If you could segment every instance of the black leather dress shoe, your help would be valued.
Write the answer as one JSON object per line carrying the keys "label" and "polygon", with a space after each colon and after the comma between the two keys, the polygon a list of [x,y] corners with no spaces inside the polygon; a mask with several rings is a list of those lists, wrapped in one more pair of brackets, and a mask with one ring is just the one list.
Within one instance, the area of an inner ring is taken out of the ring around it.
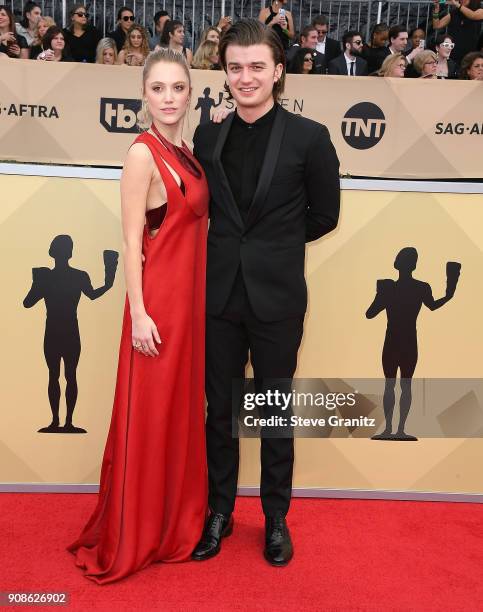
{"label": "black leather dress shoe", "polygon": [[273,517],[266,517],[265,536],[265,542],[264,557],[273,566],[286,566],[293,556],[293,547],[288,527],[285,518],[280,515]]}
{"label": "black leather dress shoe", "polygon": [[221,547],[221,539],[232,534],[234,521],[232,515],[228,516],[220,513],[211,513],[207,520],[200,540],[192,554],[192,559],[200,561],[208,559],[218,554]]}

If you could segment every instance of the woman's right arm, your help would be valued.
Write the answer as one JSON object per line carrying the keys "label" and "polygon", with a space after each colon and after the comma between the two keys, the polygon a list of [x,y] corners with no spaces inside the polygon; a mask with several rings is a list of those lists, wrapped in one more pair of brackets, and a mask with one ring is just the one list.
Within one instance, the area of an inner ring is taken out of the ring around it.
{"label": "woman's right arm", "polygon": [[123,50],[121,50],[118,55],[118,57],[116,63],[116,64],[121,65],[125,64],[125,51]]}
{"label": "woman's right arm", "polygon": [[121,201],[123,240],[124,269],[132,322],[132,335],[133,345],[140,343],[148,348],[140,352],[154,357],[158,353],[155,344],[161,342],[156,326],[145,310],[142,288],[142,248],[147,196],[154,172],[153,159],[147,147],[141,143],[136,143],[129,149],[125,162],[121,178]]}
{"label": "woman's right arm", "polygon": [[433,8],[432,25],[434,29],[442,29],[447,27],[451,19],[451,15],[448,13],[440,19],[439,17],[440,9],[439,0],[433,0]]}

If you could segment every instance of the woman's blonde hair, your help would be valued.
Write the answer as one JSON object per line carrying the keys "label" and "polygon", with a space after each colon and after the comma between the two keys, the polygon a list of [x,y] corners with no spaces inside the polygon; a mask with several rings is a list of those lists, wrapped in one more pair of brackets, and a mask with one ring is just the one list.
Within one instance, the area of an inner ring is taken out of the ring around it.
{"label": "woman's blonde hair", "polygon": [[392,54],[387,56],[382,63],[381,67],[377,73],[378,76],[384,77],[389,76],[393,69],[396,64],[403,60],[406,67],[408,64],[406,57],[400,53],[395,53],[397,54]]}
{"label": "woman's blonde hair", "polygon": [[430,50],[424,50],[419,53],[415,57],[413,61],[413,65],[416,72],[421,75],[422,73],[424,64],[430,60],[437,61],[437,56],[435,52]]}
{"label": "woman's blonde hair", "polygon": [[212,68],[213,64],[211,57],[218,54],[218,44],[212,41],[206,40],[200,44],[193,58],[192,67],[198,69],[208,70]]}
{"label": "woman's blonde hair", "polygon": [[145,86],[151,70],[153,66],[163,62],[177,64],[185,71],[190,89],[191,89],[191,79],[188,64],[183,54],[168,48],[161,48],[150,53],[147,58],[143,68],[142,81],[142,103],[140,112],[138,114],[138,126],[145,130],[149,128],[152,122],[152,117],[145,98]]}
{"label": "woman's blonde hair", "polygon": [[125,40],[124,45],[122,50],[126,52],[126,54],[133,50],[130,44],[130,38],[131,34],[135,31],[139,31],[142,36],[142,45],[140,51],[144,58],[147,58],[150,52],[148,39],[146,31],[144,27],[138,24],[133,24],[127,31]]}
{"label": "woman's blonde hair", "polygon": [[115,41],[111,38],[106,37],[101,39],[98,44],[96,50],[96,64],[104,64],[103,52],[107,49],[112,49],[114,52],[114,64],[117,60],[117,49]]}
{"label": "woman's blonde hair", "polygon": [[51,27],[56,25],[55,21],[52,17],[48,16],[41,16],[37,23],[35,27],[35,35],[34,39],[32,43],[32,46],[41,44],[41,39],[40,37],[38,28],[40,23],[43,22],[47,25],[47,29]]}
{"label": "woman's blonde hair", "polygon": [[200,45],[204,43],[207,39],[207,37],[210,31],[215,31],[217,34],[219,39],[221,39],[221,35],[219,31],[216,26],[210,26],[206,28],[205,28],[202,33],[200,39]]}

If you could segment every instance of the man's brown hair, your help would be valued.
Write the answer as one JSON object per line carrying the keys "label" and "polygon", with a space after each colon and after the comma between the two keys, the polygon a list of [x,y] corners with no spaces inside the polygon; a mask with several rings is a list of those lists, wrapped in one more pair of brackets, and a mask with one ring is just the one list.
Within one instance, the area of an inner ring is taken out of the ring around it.
{"label": "man's brown hair", "polygon": [[[237,45],[245,47],[261,44],[265,44],[270,48],[275,65],[279,64],[283,64],[283,69],[280,79],[274,83],[272,92],[275,102],[279,99],[284,90],[286,70],[286,66],[285,53],[279,37],[273,29],[266,26],[254,19],[243,19],[234,24],[222,37],[219,46],[219,54],[222,67],[226,72],[226,52],[229,45]],[[231,96],[228,86],[226,84],[225,88]]]}

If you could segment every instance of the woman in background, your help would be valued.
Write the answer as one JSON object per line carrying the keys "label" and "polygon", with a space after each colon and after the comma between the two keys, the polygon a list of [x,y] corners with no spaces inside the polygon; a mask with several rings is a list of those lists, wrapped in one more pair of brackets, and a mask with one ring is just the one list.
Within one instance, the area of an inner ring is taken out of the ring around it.
{"label": "woman in background", "polygon": [[23,59],[29,59],[29,46],[25,38],[16,32],[14,17],[12,12],[5,6],[0,6],[0,54],[4,54],[10,58]]}
{"label": "woman in background", "polygon": [[381,67],[375,74],[375,76],[384,77],[400,78],[404,78],[406,70],[408,63],[405,57],[401,54],[391,54],[385,58]]}
{"label": "woman in background", "polygon": [[458,76],[458,68],[455,62],[450,57],[451,53],[455,46],[455,44],[451,36],[447,34],[437,34],[435,41],[435,47],[438,60],[437,73],[437,77],[448,79],[456,79]]}
{"label": "woman in background", "polygon": [[150,51],[148,38],[146,30],[138,24],[134,24],[127,30],[126,38],[123,49],[119,53],[117,60],[117,64],[121,65],[136,66],[143,66]]}
{"label": "woman in background", "polygon": [[218,50],[218,44],[210,40],[207,40],[200,44],[193,58],[192,67],[196,69],[209,70],[220,70]]}
{"label": "woman in background", "polygon": [[23,14],[21,22],[16,24],[16,32],[25,38],[29,47],[31,47],[36,36],[37,25],[42,13],[40,5],[33,1],[29,1],[24,5]]}
{"label": "woman in background", "polygon": [[314,64],[313,51],[315,50],[308,48],[299,48],[289,65],[287,72],[293,74],[316,74]]}
{"label": "woman in background", "polygon": [[56,25],[56,24],[53,18],[49,16],[42,16],[37,23],[35,35],[32,46],[30,49],[30,59],[37,59],[38,55],[46,49],[44,49],[42,41],[45,34],[49,28]]}
{"label": "woman in background", "polygon": [[77,4],[70,10],[70,18],[71,22],[69,27],[64,29],[64,35],[66,44],[72,57],[73,61],[93,63],[95,62],[96,51],[97,45],[102,36],[98,30],[92,25],[88,24],[89,15],[85,6],[81,4]]}
{"label": "woman in background", "polygon": [[463,59],[461,63],[460,79],[467,80],[474,80],[483,81],[483,52],[477,52],[468,53]]}
{"label": "woman in background", "polygon": [[65,43],[64,33],[62,29],[56,26],[52,26],[47,31],[42,40],[43,50],[37,57],[37,60],[41,60],[59,62],[70,62],[74,61],[70,55]]}
{"label": "woman in background", "polygon": [[117,48],[116,44],[114,40],[106,37],[101,39],[97,45],[96,54],[96,64],[113,65],[117,63],[118,54],[117,53]]}

